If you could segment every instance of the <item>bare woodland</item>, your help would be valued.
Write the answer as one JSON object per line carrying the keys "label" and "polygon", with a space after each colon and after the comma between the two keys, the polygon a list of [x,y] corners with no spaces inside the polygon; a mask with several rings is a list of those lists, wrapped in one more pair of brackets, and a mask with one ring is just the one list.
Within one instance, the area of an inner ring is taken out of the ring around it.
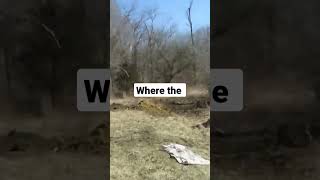
{"label": "bare woodland", "polygon": [[134,2],[129,9],[121,11],[115,2],[111,2],[111,31],[110,40],[111,46],[110,50],[111,54],[111,66],[114,91],[130,92],[134,82],[185,82],[194,85],[200,85],[207,86],[209,71],[210,27],[202,27],[198,29],[193,29],[192,14],[193,1],[190,1],[190,5],[186,10],[186,26],[190,28],[190,33],[181,33],[177,32],[174,22],[164,24],[159,27],[155,22],[160,15],[156,8],[150,9],[146,9],[142,12],[138,11]]}
{"label": "bare woodland", "polygon": [[76,110],[75,106],[70,106],[74,100],[76,72],[79,68],[102,67],[107,67],[106,51],[106,35],[105,22],[106,18],[98,8],[100,4],[89,1],[75,1],[71,0],[62,2],[53,0],[39,1],[30,1],[23,3],[16,1],[8,1],[4,0],[0,2],[0,66],[0,94],[2,102],[6,102],[6,107],[12,106],[11,108],[22,113],[45,114],[52,112],[58,107],[66,106],[70,109]]}
{"label": "bare woodland", "polygon": [[[105,125],[108,114],[104,113],[83,113],[77,111],[76,88],[77,71],[81,68],[108,68],[107,30],[106,26],[107,18],[106,1],[94,0],[30,0],[26,1],[10,0],[0,0],[0,146],[0,169],[1,179],[60,179],[107,179],[106,154],[108,133],[102,133],[107,129]],[[99,143],[93,143],[93,137],[100,137]],[[100,148],[101,154],[97,153]]]}
{"label": "bare woodland", "polygon": [[223,133],[217,132],[211,136],[211,143],[214,148],[214,165],[213,179],[251,179],[256,180],[279,179],[283,180],[292,179],[318,179],[320,170],[317,165],[319,161],[319,83],[319,54],[317,48],[319,41],[319,1],[313,0],[303,3],[296,0],[272,1],[258,1],[250,0],[242,1],[232,0],[230,1],[216,1],[214,9],[214,16],[215,25],[213,29],[213,40],[214,44],[211,62],[211,67],[216,68],[226,67],[243,69],[245,82],[244,87],[244,109],[240,112],[215,112],[211,114],[215,128],[221,129]]}

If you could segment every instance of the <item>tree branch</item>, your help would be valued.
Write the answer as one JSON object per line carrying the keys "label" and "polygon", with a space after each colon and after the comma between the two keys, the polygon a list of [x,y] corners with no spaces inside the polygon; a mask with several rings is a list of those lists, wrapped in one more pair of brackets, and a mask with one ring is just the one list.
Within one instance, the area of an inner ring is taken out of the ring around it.
{"label": "tree branch", "polygon": [[59,49],[62,48],[62,47],[58,39],[57,39],[55,34],[53,30],[52,30],[47,26],[45,24],[41,23],[41,25],[52,37],[55,41],[57,45],[57,46]]}

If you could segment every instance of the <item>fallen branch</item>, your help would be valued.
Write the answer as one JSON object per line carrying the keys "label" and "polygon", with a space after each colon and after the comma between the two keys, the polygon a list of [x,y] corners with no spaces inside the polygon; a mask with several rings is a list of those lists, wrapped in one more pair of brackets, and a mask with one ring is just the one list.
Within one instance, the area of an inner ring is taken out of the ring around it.
{"label": "fallen branch", "polygon": [[47,26],[45,24],[41,23],[41,26],[52,36],[56,43],[58,48],[61,49],[59,48],[63,48],[62,47],[58,39],[57,39],[55,34],[53,30],[52,30]]}
{"label": "fallen branch", "polygon": [[130,77],[128,72],[123,68],[120,66],[119,65],[120,70],[124,71],[128,78]]}

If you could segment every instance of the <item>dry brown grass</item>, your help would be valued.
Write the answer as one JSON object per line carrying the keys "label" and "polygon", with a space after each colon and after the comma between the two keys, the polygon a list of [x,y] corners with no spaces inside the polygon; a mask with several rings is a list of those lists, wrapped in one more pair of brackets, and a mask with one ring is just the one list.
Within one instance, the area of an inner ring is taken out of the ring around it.
{"label": "dry brown grass", "polygon": [[177,180],[181,179],[186,180],[207,180],[210,176],[210,166],[186,166],[178,164],[175,159],[170,158],[168,154],[162,150],[161,145],[171,143],[177,143],[185,145],[189,147],[195,152],[201,155],[205,158],[210,159],[209,147],[210,139],[210,129],[195,129],[191,127],[207,120],[209,113],[206,109],[202,109],[203,112],[197,116],[186,115],[171,113],[167,113],[164,107],[156,107],[148,102],[143,104],[141,110],[126,109],[119,111],[111,111],[111,179],[116,180],[127,180],[125,179],[140,180],[147,179],[154,180]]}

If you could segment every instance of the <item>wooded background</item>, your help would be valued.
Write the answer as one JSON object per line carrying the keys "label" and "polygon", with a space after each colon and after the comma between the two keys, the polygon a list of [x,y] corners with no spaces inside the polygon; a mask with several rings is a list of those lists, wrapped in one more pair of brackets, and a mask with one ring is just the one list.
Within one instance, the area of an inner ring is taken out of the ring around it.
{"label": "wooded background", "polygon": [[210,26],[202,27],[198,29],[194,29],[192,19],[192,13],[193,1],[191,1],[186,11],[186,24],[189,28],[189,32],[185,33],[178,33],[175,27],[175,22],[164,24],[159,27],[155,22],[161,15],[156,8],[144,9],[142,11],[138,10],[137,5],[133,2],[130,8],[121,10],[117,5],[115,1],[111,1],[111,28],[110,39],[111,67],[113,86],[113,92],[125,92],[129,93],[133,92],[133,82],[151,82],[155,83],[160,82],[164,83],[175,82],[183,82],[188,83],[188,86],[203,86],[207,89],[209,74],[210,42]]}
{"label": "wooded background", "polygon": [[243,1],[232,0],[230,1],[215,1],[214,6],[213,19],[214,25],[212,29],[212,49],[211,68],[239,68],[243,69],[244,75],[244,109],[240,112],[232,112],[224,113],[215,112],[212,116],[216,126],[231,132],[243,132],[268,128],[275,130],[277,126],[285,124],[292,124],[302,127],[307,123],[313,127],[318,127],[319,123],[320,81],[320,53],[317,46],[320,42],[319,5],[319,1],[311,0],[307,2],[303,2],[295,0],[291,1],[287,0],[281,1],[272,0],[262,1],[247,0]]}
{"label": "wooded background", "polygon": [[107,19],[106,2],[85,0],[77,1],[79,0],[33,0],[29,1],[5,0],[0,0],[0,91],[1,107],[0,111],[8,108],[18,112],[39,114],[40,115],[52,111],[58,107],[67,107],[76,111],[76,103],[75,99],[76,91],[76,73],[79,68],[108,68],[108,63],[107,34],[106,25]]}
{"label": "wooded background", "polygon": [[81,68],[109,68],[109,30],[107,26],[107,17],[108,11],[107,1],[93,0],[32,0],[28,1],[8,0],[0,0],[0,120],[0,133],[5,134],[14,129],[21,131],[28,131],[50,135],[85,135],[99,123],[105,123],[109,116],[105,113],[92,113],[78,112],[77,107],[76,88],[77,70]]}

